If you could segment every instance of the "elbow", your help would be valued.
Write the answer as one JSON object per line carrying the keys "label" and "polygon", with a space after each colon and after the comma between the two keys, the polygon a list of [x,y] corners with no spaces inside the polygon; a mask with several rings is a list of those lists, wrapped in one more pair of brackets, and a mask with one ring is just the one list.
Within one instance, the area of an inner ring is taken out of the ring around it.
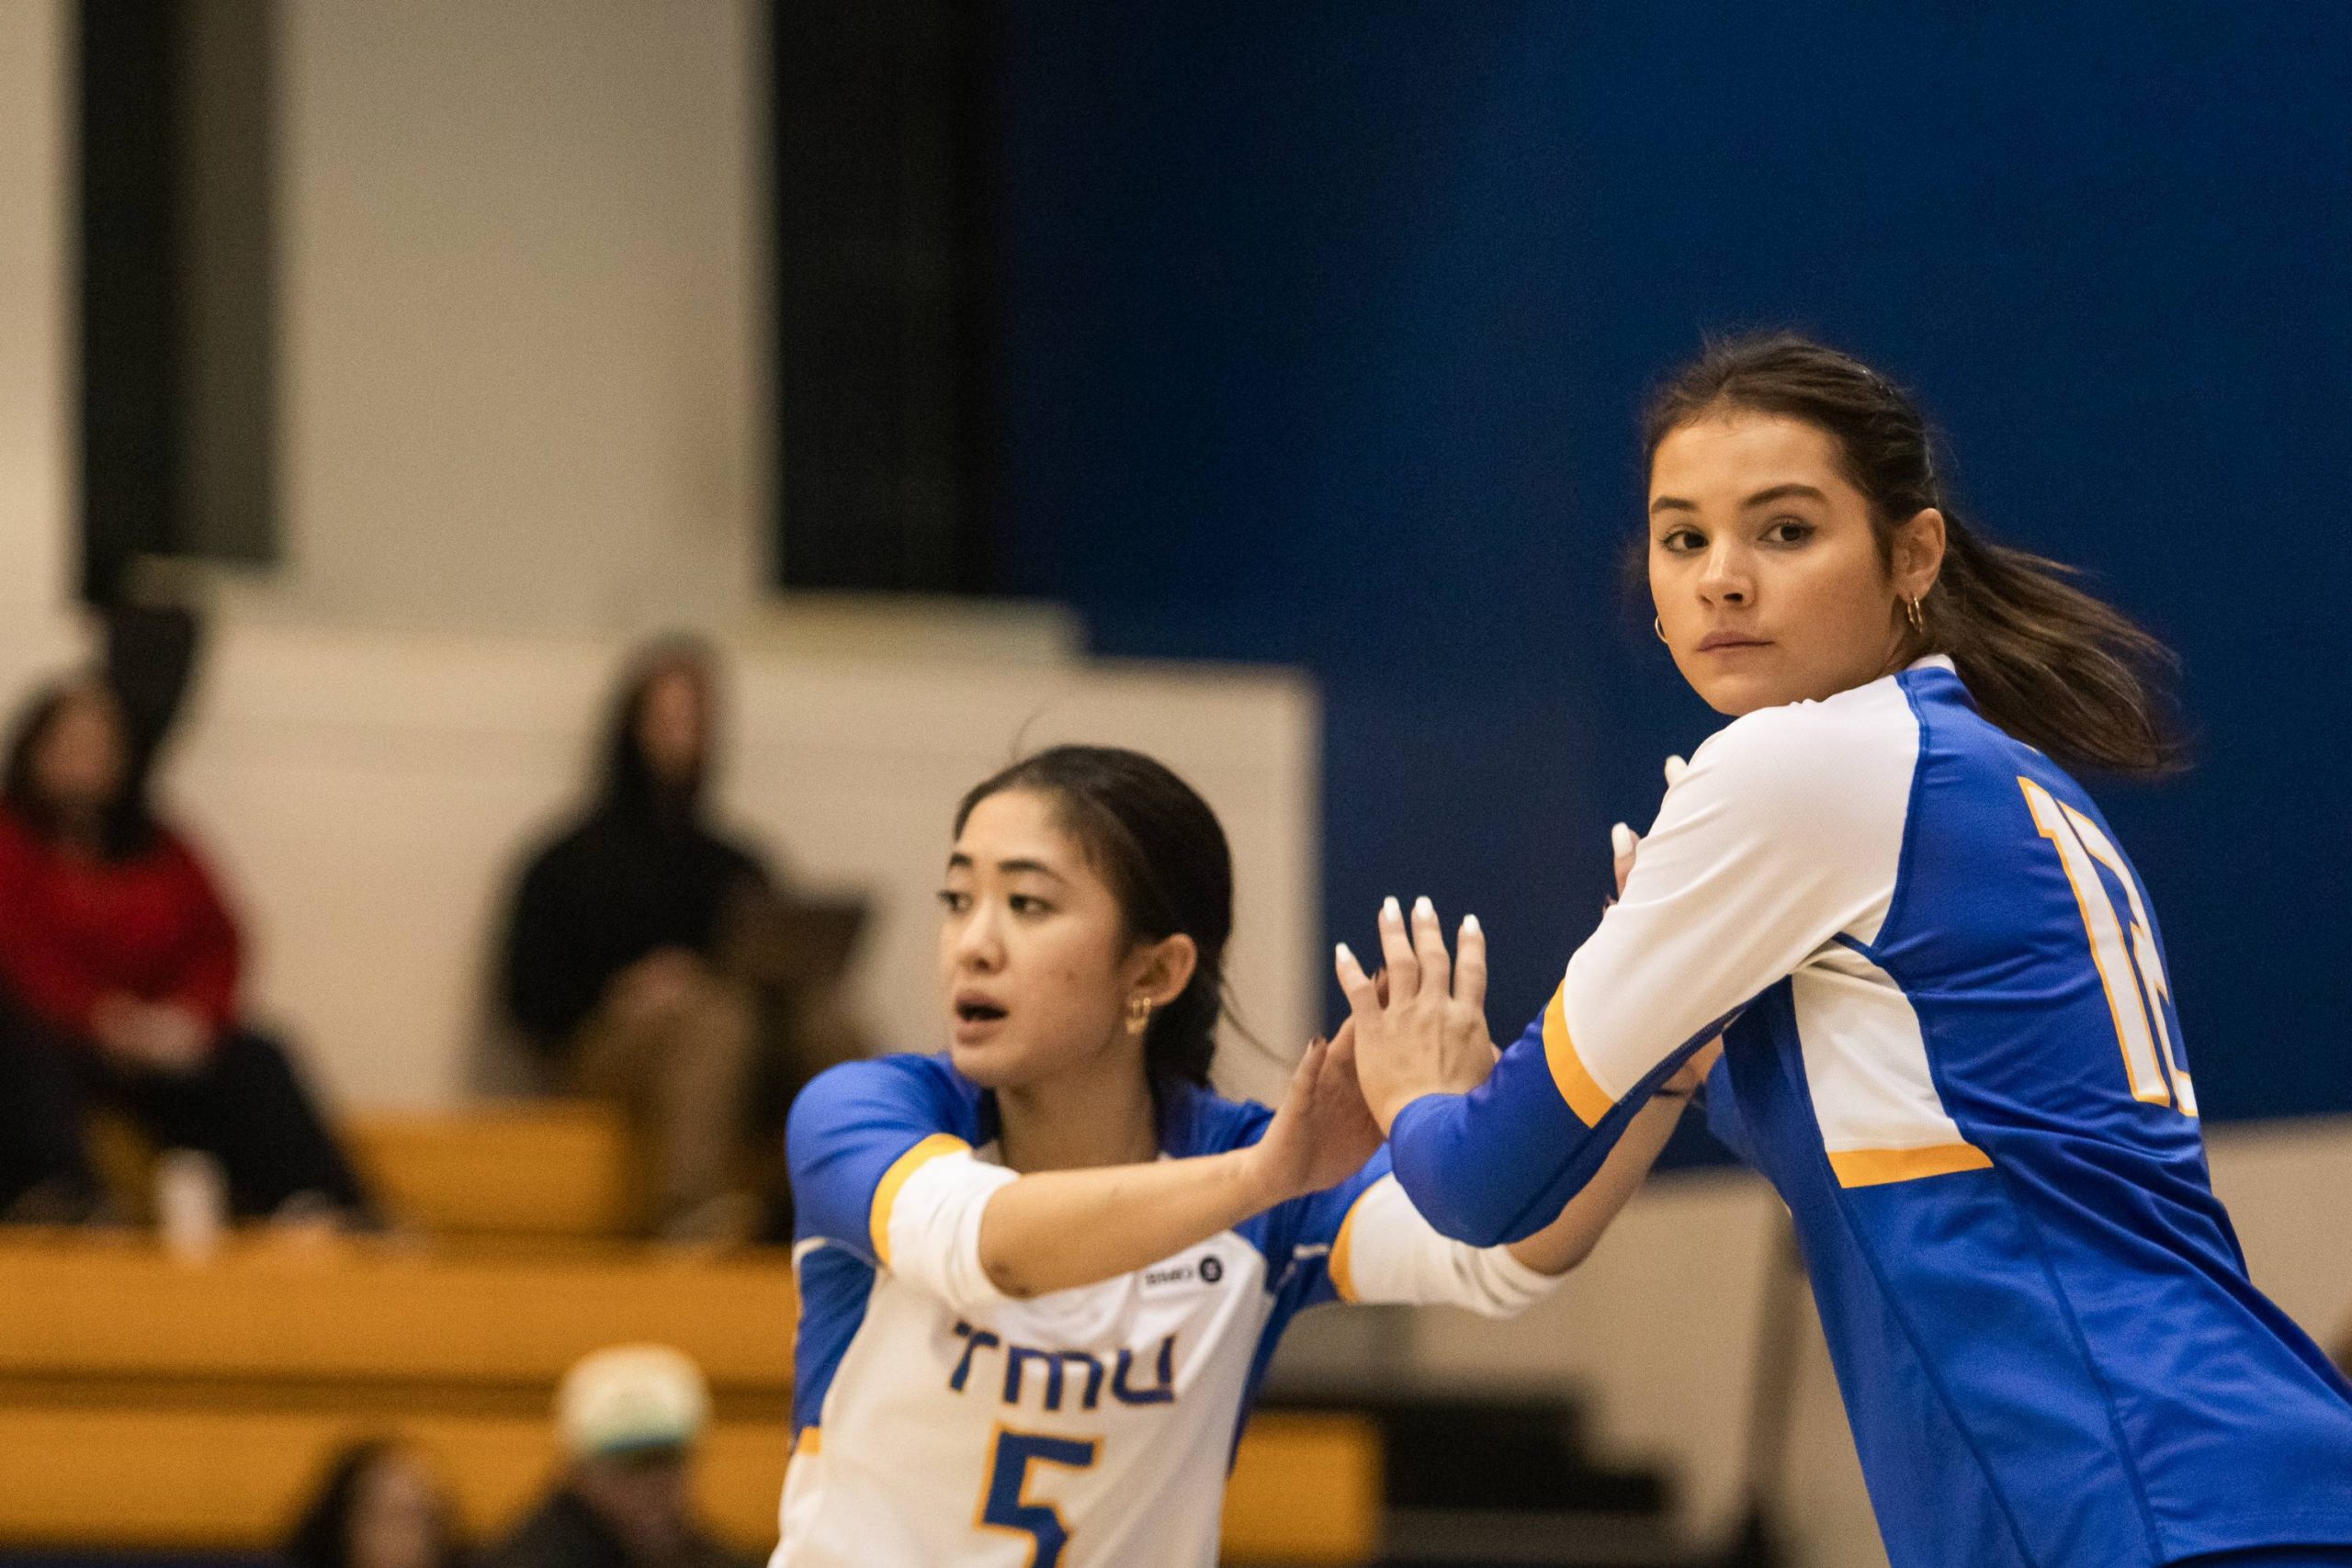
{"label": "elbow", "polygon": [[1047,1292],[1045,1287],[1001,1245],[990,1246],[987,1232],[983,1230],[977,1259],[979,1269],[989,1286],[1005,1298],[1017,1301],[1029,1301]]}

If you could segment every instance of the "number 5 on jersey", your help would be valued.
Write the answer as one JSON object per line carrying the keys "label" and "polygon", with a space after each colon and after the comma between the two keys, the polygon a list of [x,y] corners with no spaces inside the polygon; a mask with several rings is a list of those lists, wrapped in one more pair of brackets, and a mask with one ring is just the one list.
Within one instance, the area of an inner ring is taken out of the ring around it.
{"label": "number 5 on jersey", "polygon": [[[2168,986],[2139,887],[2120,851],[2090,818],[2058,800],[2034,780],[2018,779],[2040,833],[2053,845],[2069,881],[2087,934],[2092,958],[2104,986],[2134,1098],[2146,1103],[2174,1105],[2191,1118],[2199,1114],[2192,1082],[2175,1056],[2165,1018]],[[2127,940],[2124,923],[2097,868],[2102,864],[2111,871],[2127,897],[2131,918]]]}
{"label": "number 5 on jersey", "polygon": [[1032,1502],[1027,1495],[1034,1465],[1046,1464],[1083,1471],[1096,1464],[1100,1439],[1075,1439],[999,1429],[995,1440],[977,1523],[982,1528],[1029,1536],[1032,1540],[1029,1568],[1065,1568],[1063,1558],[1070,1532],[1058,1509],[1049,1503]]}

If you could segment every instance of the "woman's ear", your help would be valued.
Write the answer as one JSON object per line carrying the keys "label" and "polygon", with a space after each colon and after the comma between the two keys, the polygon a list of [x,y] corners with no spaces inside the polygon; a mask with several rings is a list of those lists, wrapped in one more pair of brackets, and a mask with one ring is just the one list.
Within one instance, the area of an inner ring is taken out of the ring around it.
{"label": "woman's ear", "polygon": [[1132,988],[1148,998],[1155,1010],[1173,1001],[1187,987],[1198,965],[1198,947],[1190,936],[1180,932],[1154,942],[1139,944],[1135,956],[1138,971]]}
{"label": "woman's ear", "polygon": [[1947,531],[1945,516],[1939,508],[1924,508],[1894,529],[1890,552],[1891,574],[1898,598],[1907,602],[1924,598],[1939,578],[1946,551]]}

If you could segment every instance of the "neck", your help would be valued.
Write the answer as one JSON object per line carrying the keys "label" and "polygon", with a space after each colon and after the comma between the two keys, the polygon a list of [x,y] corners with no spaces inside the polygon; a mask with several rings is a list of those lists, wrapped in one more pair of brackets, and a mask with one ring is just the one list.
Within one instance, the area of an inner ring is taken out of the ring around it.
{"label": "neck", "polygon": [[1137,1043],[1125,1038],[1082,1065],[1050,1078],[996,1090],[1005,1166],[1021,1173],[1148,1162],[1159,1156],[1156,1111]]}

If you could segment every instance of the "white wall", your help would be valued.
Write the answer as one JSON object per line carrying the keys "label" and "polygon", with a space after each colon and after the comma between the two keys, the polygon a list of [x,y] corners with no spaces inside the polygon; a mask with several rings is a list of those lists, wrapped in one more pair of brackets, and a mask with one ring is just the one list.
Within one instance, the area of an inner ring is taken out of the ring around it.
{"label": "white wall", "polygon": [[288,562],[277,587],[312,618],[352,624],[587,632],[724,615],[749,602],[761,583],[765,472],[760,132],[762,43],[752,0],[284,0],[281,47],[282,507]]}
{"label": "white wall", "polygon": [[67,68],[71,31],[64,0],[11,0],[0,8],[0,682],[49,661],[65,645],[74,458],[69,421],[73,402],[66,344],[71,309],[67,198],[73,174]]}
{"label": "white wall", "polygon": [[[516,854],[577,797],[616,657],[612,645],[582,639],[345,631],[232,623],[220,630],[165,785],[241,893],[255,937],[255,1003],[301,1041],[345,1102],[431,1104],[458,1099],[483,994],[484,945]],[[1084,738],[1141,746],[1186,773],[1220,812],[1234,847],[1239,884],[1232,979],[1249,1020],[1267,1042],[1294,1054],[1312,1027],[1320,969],[1316,810],[1319,719],[1306,686],[1283,673],[849,657],[744,647],[734,659],[732,743],[723,797],[729,814],[814,886],[869,891],[880,915],[860,969],[865,1010],[888,1047],[933,1050],[942,1043],[933,984],[933,902],[954,800],[1023,745]],[[1272,1063],[1250,1077],[1250,1048],[1236,1041],[1227,1050],[1252,1092],[1268,1092]]]}

